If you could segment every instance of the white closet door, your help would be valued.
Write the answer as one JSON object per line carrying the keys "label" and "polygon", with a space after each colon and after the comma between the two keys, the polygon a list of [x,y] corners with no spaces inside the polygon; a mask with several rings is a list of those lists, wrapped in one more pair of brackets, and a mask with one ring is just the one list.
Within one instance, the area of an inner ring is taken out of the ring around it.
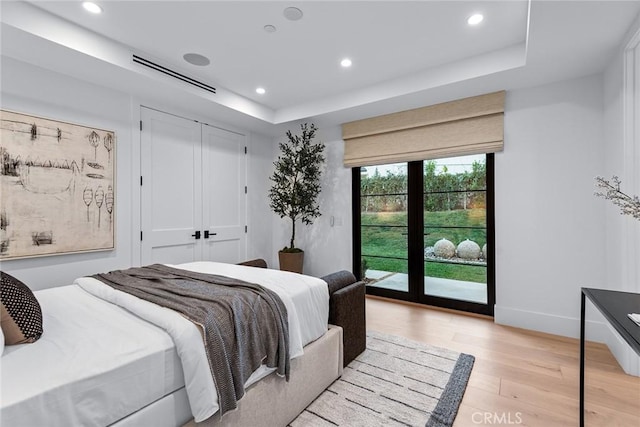
{"label": "white closet door", "polygon": [[203,259],[208,260],[235,263],[246,260],[246,196],[245,192],[246,176],[245,136],[206,125],[202,125],[203,195],[203,229],[205,233],[204,238],[209,231],[209,237],[203,239]]}
{"label": "white closet door", "polygon": [[154,263],[170,263],[175,264],[200,260],[202,256],[202,239],[196,240],[194,235],[202,230],[202,188],[201,127],[199,123],[143,107],[141,111],[142,126],[141,137],[141,166],[142,176],[141,199],[142,249],[141,260],[143,265]]}

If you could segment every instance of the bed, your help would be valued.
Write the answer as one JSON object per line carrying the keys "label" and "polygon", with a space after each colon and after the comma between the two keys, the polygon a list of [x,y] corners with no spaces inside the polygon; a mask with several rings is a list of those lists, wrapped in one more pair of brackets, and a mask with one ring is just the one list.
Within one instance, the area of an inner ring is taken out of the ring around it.
{"label": "bed", "polygon": [[4,347],[1,366],[1,425],[14,426],[55,425],[178,426],[202,421],[207,425],[286,425],[343,372],[343,328],[328,325],[331,286],[321,279],[281,271],[226,264],[205,262],[185,264],[172,267],[198,272],[214,273],[260,284],[276,292],[286,305],[291,331],[291,374],[289,383],[270,373],[273,369],[259,368],[246,383],[247,390],[236,409],[221,417],[216,413],[215,388],[202,372],[207,372],[208,366],[203,367],[202,340],[198,328],[178,314],[111,289],[91,278],[79,278],[74,284],[35,292],[42,309],[45,332],[36,343]]}

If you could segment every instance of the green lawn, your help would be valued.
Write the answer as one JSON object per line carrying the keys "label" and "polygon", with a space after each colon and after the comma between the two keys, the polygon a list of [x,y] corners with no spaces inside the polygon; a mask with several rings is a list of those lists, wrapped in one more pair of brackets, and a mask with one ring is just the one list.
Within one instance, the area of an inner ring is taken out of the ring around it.
{"label": "green lawn", "polygon": [[[378,213],[362,213],[361,217],[362,229],[362,253],[367,262],[367,267],[371,269],[394,272],[407,272],[407,212],[380,212]],[[437,240],[445,238],[451,241],[456,245],[467,238],[476,242],[482,247],[486,242],[486,232],[485,228],[486,220],[484,209],[461,210],[432,212],[425,212],[425,247],[434,245]],[[443,263],[437,262],[425,262],[425,274],[432,277],[436,277],[486,283],[486,267]],[[467,227],[478,226],[483,229],[445,228],[439,227]],[[366,255],[394,257],[402,259],[387,259],[370,257]]]}

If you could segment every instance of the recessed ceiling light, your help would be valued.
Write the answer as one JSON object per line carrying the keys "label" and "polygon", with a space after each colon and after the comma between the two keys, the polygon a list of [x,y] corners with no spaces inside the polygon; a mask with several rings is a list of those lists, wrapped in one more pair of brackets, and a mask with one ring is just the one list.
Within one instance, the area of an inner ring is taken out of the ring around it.
{"label": "recessed ceiling light", "polygon": [[352,65],[352,61],[348,58],[344,58],[340,63],[341,66],[345,68],[347,68],[351,66]]}
{"label": "recessed ceiling light", "polygon": [[88,1],[86,1],[82,3],[82,4],[85,10],[95,14],[99,14],[103,11],[101,7],[95,3]]}
{"label": "recessed ceiling light", "polygon": [[184,60],[189,63],[193,65],[200,66],[206,66],[210,64],[210,62],[209,58],[197,53],[188,53],[183,55]]}
{"label": "recessed ceiling light", "polygon": [[467,21],[469,25],[477,25],[482,22],[484,18],[482,14],[475,14],[471,16],[470,16]]}
{"label": "recessed ceiling light", "polygon": [[303,12],[298,8],[294,7],[288,7],[284,9],[283,14],[287,20],[295,21],[300,20],[303,16]]}
{"label": "recessed ceiling light", "polygon": [[256,89],[256,93],[257,93],[261,95],[265,94],[266,92],[266,91],[263,87],[259,87],[257,88]]}
{"label": "recessed ceiling light", "polygon": [[275,32],[276,31],[276,27],[273,25],[268,24],[263,27],[266,32],[271,33]]}

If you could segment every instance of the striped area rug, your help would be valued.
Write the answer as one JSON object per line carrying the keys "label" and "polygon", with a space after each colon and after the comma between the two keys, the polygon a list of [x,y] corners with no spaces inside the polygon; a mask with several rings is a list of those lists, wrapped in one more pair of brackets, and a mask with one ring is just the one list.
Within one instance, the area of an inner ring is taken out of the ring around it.
{"label": "striped area rug", "polygon": [[452,426],[465,390],[474,361],[473,356],[416,342],[401,337],[370,331],[367,334],[367,349],[344,369],[344,373],[291,423],[289,427],[367,426],[416,426],[439,427]]}

